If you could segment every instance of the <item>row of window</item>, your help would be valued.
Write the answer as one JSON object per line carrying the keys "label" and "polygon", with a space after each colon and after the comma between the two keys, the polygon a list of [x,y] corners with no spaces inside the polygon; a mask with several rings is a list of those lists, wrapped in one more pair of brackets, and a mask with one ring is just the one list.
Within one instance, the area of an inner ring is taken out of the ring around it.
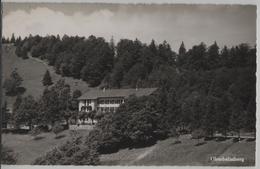
{"label": "row of window", "polygon": [[[97,111],[108,112],[115,112],[117,108],[118,107],[97,107]],[[82,106],[81,109],[81,111],[92,111],[92,107],[90,106]]]}
{"label": "row of window", "polygon": [[106,112],[115,112],[117,109],[117,107],[97,107],[97,111]]}
{"label": "row of window", "polygon": [[[116,100],[110,99],[112,100],[100,100],[99,99],[98,104],[121,104],[125,101],[122,99],[114,99]],[[89,98],[87,101],[87,105],[91,104],[91,100]]]}
{"label": "row of window", "polygon": [[125,101],[123,99],[119,99],[121,100],[118,99],[116,100],[100,100],[99,99],[98,104],[121,104]]}
{"label": "row of window", "polygon": [[92,107],[90,106],[82,106],[81,109],[81,111],[92,111]]}

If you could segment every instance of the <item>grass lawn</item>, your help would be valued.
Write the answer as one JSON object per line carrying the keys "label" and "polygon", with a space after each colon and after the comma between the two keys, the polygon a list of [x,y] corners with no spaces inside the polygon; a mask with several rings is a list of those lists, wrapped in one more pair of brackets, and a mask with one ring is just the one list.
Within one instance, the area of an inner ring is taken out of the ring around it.
{"label": "grass lawn", "polygon": [[[18,158],[17,164],[21,165],[26,164],[31,164],[36,158],[41,156],[53,148],[60,145],[70,138],[70,132],[71,131],[68,130],[64,131],[58,135],[61,138],[55,139],[55,134],[51,132],[47,133],[43,133],[36,137],[40,138],[35,140],[34,140],[32,136],[28,134],[2,134],[2,144],[13,149],[16,154],[17,152],[17,160]],[[84,137],[85,136],[89,133],[89,130],[76,130],[81,133]]]}
{"label": "grass lawn", "polygon": [[[184,166],[188,165],[197,166],[227,166],[231,165],[244,166],[253,166],[255,163],[255,141],[248,141],[245,139],[240,142],[234,142],[230,139],[223,141],[214,141],[216,140],[207,141],[203,145],[196,146],[199,141],[190,139],[189,135],[180,136],[181,143],[175,144],[176,138],[170,138],[165,140],[159,141],[154,145],[142,148],[123,149],[115,153],[100,155],[101,165],[134,165],[157,166],[161,165],[168,166]],[[70,138],[69,129],[60,133],[60,139],[55,139],[55,135],[52,133],[43,133],[38,137],[41,139],[34,140],[33,137],[27,134],[3,134],[3,145],[10,147],[18,154],[18,160],[17,164],[31,164],[36,158],[41,156],[56,146],[60,145]],[[231,157],[244,158],[246,162],[215,162],[210,160],[210,157]],[[90,130],[78,130],[82,135],[87,136]],[[203,139],[199,142],[203,143]]]}
{"label": "grass lawn", "polygon": [[[23,79],[23,81],[22,86],[26,88],[26,93],[25,91],[24,95],[29,95],[29,94],[37,98],[41,95],[45,87],[43,86],[41,81],[42,81],[43,76],[47,69],[49,70],[53,81],[54,82],[58,81],[62,77],[54,72],[53,67],[49,66],[43,62],[41,62],[36,59],[30,58],[25,60],[16,56],[15,51],[15,47],[10,45],[3,45],[3,55],[2,60],[3,64],[3,82],[6,77],[9,77],[10,73],[16,68],[18,69],[18,72]],[[79,89],[83,93],[85,93],[89,88],[86,82],[68,77],[64,77],[65,81],[71,86],[71,90],[74,91],[75,89]],[[11,107],[14,102],[16,97],[7,97],[7,103],[9,108]]]}
{"label": "grass lawn", "polygon": [[[251,166],[255,164],[255,141],[249,142],[244,140],[239,143],[234,143],[231,139],[224,141],[218,142],[214,140],[208,141],[206,143],[199,146],[194,146],[199,142],[196,140],[192,140],[188,135],[180,137],[181,143],[179,144],[175,144],[176,139],[172,138],[167,139],[162,141],[159,141],[154,145],[150,147],[133,149],[124,149],[119,151],[115,153],[103,155],[101,156],[101,160],[103,165],[153,165],[184,166],[188,165],[197,166],[202,166],[209,165],[213,166],[218,165],[247,165]],[[214,162],[209,159],[214,156],[215,157],[241,157],[245,159],[245,163],[239,162]]]}

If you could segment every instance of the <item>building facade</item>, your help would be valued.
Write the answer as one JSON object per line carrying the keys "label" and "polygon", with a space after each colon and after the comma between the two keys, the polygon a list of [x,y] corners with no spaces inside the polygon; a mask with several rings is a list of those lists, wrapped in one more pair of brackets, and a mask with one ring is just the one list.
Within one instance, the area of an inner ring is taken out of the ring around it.
{"label": "building facade", "polygon": [[138,89],[115,89],[91,90],[87,92],[78,99],[79,101],[79,111],[83,111],[87,112],[95,110],[98,111],[105,112],[112,111],[112,112],[116,111],[118,107],[126,101],[129,96],[134,95],[137,97],[146,96],[151,94],[156,91],[156,88],[142,88]]}

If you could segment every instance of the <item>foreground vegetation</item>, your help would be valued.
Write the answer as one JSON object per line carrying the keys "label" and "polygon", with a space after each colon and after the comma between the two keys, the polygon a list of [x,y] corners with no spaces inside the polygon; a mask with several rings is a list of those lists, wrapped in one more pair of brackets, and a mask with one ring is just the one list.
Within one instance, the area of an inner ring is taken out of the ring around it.
{"label": "foreground vegetation", "polygon": [[[179,138],[180,143],[176,143],[176,138],[172,137],[158,142],[149,146],[138,148],[125,148],[113,153],[100,155],[98,164],[101,165],[183,165],[239,165],[250,166],[255,164],[255,141],[251,141],[248,139],[244,139],[240,142],[233,142],[233,139],[224,139],[220,141],[214,140],[216,139],[205,141],[201,140],[204,144],[197,146],[197,140],[191,139],[190,135],[184,135]],[[11,134],[3,134],[3,144],[16,151],[12,153],[18,162],[15,164],[32,164],[38,158],[45,155],[49,151],[54,148],[66,143],[72,137],[67,130],[60,134],[65,136],[55,140],[55,135],[51,133],[42,133],[37,140],[33,139],[31,135]],[[218,156],[224,156],[241,157],[245,158],[245,163],[237,162],[215,162],[208,160],[211,155]],[[79,132],[82,136],[86,136],[88,132],[85,129]]]}
{"label": "foreground vegetation", "polygon": [[[78,130],[76,134],[68,130],[66,130],[59,133],[59,137],[56,137],[55,133],[49,132],[43,132],[36,137],[32,135],[29,133],[20,134],[16,133],[8,133],[2,134],[2,144],[6,147],[8,147],[8,150],[12,151],[11,156],[15,158],[16,159],[15,163],[20,165],[31,164],[33,163],[35,159],[45,155],[46,153],[50,151],[54,148],[64,144],[68,141],[75,136],[80,136],[84,137],[88,135],[89,131],[87,130]],[[7,163],[2,162],[6,165]]]}

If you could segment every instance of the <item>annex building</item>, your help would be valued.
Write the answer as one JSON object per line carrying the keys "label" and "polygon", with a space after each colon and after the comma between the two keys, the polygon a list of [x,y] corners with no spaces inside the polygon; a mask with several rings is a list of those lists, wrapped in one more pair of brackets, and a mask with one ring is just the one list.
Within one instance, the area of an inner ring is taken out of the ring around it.
{"label": "annex building", "polygon": [[79,111],[83,111],[88,112],[94,110],[104,112],[112,111],[113,112],[123,103],[126,101],[129,96],[134,95],[137,97],[146,96],[150,95],[154,92],[155,92],[157,88],[140,88],[138,89],[106,89],[100,90],[98,89],[90,90],[80,97],[78,98],[79,102]]}

